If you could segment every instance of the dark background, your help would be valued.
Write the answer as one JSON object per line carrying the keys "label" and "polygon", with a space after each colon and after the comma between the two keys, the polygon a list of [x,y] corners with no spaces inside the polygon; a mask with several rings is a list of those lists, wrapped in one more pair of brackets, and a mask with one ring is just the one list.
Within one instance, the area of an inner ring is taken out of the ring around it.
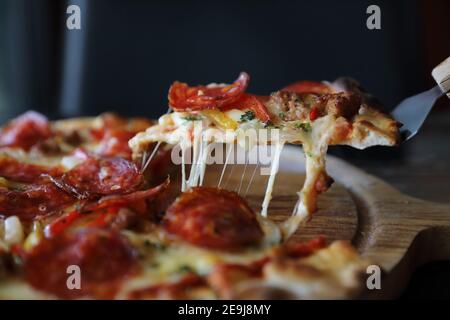
{"label": "dark background", "polygon": [[[112,109],[130,115],[146,115],[155,117],[166,110],[166,91],[175,78],[190,83],[231,82],[243,69],[252,75],[250,91],[263,94],[299,79],[330,80],[342,75],[353,76],[391,108],[405,96],[426,88],[430,81],[429,70],[450,52],[447,31],[437,24],[446,23],[450,11],[448,1],[260,1],[199,1],[39,0],[0,0],[0,120],[4,120],[29,108],[41,110],[54,117],[93,114]],[[67,4],[78,4],[82,12],[82,30],[68,30],[65,25]],[[382,30],[370,30],[366,28],[366,6],[375,3],[381,7]]]}
{"label": "dark background", "polygon": [[[355,77],[390,109],[405,97],[435,85],[429,73],[433,67],[450,55],[450,1],[381,1],[312,1],[229,1],[49,0],[0,0],[0,122],[4,121],[28,109],[40,110],[51,118],[81,115],[91,115],[113,110],[126,115],[138,115],[156,118],[167,109],[167,90],[173,80],[179,80],[194,84],[214,82],[232,82],[243,69],[252,75],[250,92],[265,94],[299,79],[328,80],[344,75]],[[449,102],[442,98],[439,106],[433,110],[431,119],[418,137],[395,151],[377,148],[361,152],[345,148],[335,149],[334,153],[382,177],[406,193],[435,201],[449,201],[450,153],[448,146],[450,129]],[[419,269],[403,297],[450,297],[450,262],[438,262]],[[81,7],[81,30],[66,30],[66,8],[71,3]],[[381,30],[367,30],[366,25],[366,9],[372,3],[381,7]],[[422,179],[429,182],[425,189],[416,187]]]}

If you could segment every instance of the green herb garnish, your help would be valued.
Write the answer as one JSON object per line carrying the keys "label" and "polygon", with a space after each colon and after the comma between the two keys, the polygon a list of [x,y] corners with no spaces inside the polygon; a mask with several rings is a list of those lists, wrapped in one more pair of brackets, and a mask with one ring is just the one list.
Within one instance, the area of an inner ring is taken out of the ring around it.
{"label": "green herb garnish", "polygon": [[285,120],[286,114],[283,112],[281,112],[277,115],[283,120]]}
{"label": "green herb garnish", "polygon": [[296,123],[295,126],[297,129],[301,129],[302,130],[305,132],[310,132],[312,128],[311,129],[311,124],[307,122],[303,122],[305,123]]}
{"label": "green herb garnish", "polygon": [[179,273],[181,273],[194,272],[194,270],[192,269],[193,268],[187,265],[182,265],[178,270]]}
{"label": "green herb garnish", "polygon": [[241,123],[244,122],[250,121],[254,119],[255,118],[255,114],[254,112],[249,110],[250,111],[247,111],[243,114],[241,115],[240,120]]}
{"label": "green herb garnish", "polygon": [[282,125],[276,125],[271,121],[270,120],[268,121],[264,124],[264,128],[269,129],[279,129],[283,127]]}

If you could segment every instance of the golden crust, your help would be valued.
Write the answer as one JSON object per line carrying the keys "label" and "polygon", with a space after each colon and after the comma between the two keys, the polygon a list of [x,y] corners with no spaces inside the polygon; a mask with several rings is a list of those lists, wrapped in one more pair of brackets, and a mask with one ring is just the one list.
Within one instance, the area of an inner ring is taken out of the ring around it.
{"label": "golden crust", "polygon": [[373,108],[363,105],[360,109],[359,113],[355,116],[353,120],[351,134],[341,143],[360,149],[376,145],[389,146],[393,146],[398,145],[400,141],[399,128],[400,124],[388,115],[384,114]]}

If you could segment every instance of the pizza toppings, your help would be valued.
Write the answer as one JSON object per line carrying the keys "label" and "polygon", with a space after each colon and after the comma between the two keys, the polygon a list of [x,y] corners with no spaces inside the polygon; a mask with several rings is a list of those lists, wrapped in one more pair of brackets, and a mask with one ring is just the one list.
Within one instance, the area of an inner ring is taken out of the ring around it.
{"label": "pizza toppings", "polygon": [[41,182],[26,186],[23,190],[17,190],[0,187],[0,215],[4,215],[9,216],[16,215],[24,220],[29,221],[38,216],[42,216],[58,210],[62,210],[69,205],[74,203],[75,199],[49,182]]}
{"label": "pizza toppings", "polygon": [[[11,262],[16,269],[22,268],[16,279],[34,286],[33,294],[46,293],[62,298],[176,298],[209,297],[228,298],[245,297],[246,289],[269,280],[282,289],[301,278],[304,271],[312,267],[322,272],[314,263],[322,254],[325,242],[321,239],[304,244],[290,242],[279,244],[283,236],[285,241],[316,208],[316,197],[330,186],[332,179],[326,174],[324,156],[329,143],[341,143],[351,135],[354,124],[370,122],[373,112],[361,112],[359,95],[353,92],[339,92],[331,85],[309,82],[297,83],[267,97],[245,93],[250,77],[244,72],[232,85],[218,84],[192,87],[176,81],[169,90],[169,102],[174,112],[161,118],[156,130],[146,132],[146,146],[139,151],[151,152],[151,147],[178,143],[194,150],[194,159],[200,165],[191,167],[189,186],[167,209],[167,201],[172,198],[168,179],[156,187],[144,189],[166,178],[170,152],[166,145],[156,152],[145,176],[130,159],[130,149],[127,143],[131,136],[149,126],[151,121],[129,120],[108,113],[94,120],[74,119],[48,124],[46,119],[34,114],[26,114],[11,122],[0,131],[0,148],[5,147],[0,158],[0,232],[5,217],[23,225],[22,236],[4,246],[8,256],[24,263]],[[196,132],[194,126],[200,123],[221,133],[228,129],[235,133],[248,128],[281,128],[281,141],[272,141],[277,147],[261,214],[258,218],[247,203],[236,193],[215,188],[195,187],[202,184],[210,140],[200,140],[207,132]],[[265,218],[282,148],[285,143],[303,143],[309,172],[293,217],[279,226]],[[69,290],[67,286],[70,266],[79,266],[81,273],[81,290]],[[287,140],[284,129],[292,130],[293,140]],[[279,277],[286,269],[292,274],[292,278]],[[329,275],[328,269],[320,279]]]}
{"label": "pizza toppings", "polygon": [[153,188],[145,190],[135,191],[131,193],[119,195],[111,195],[100,198],[97,202],[86,204],[81,210],[86,212],[89,211],[99,210],[104,208],[113,207],[121,207],[128,206],[132,208],[137,212],[141,212],[144,213],[149,211],[146,208],[145,201],[153,199],[159,195],[168,188],[170,180],[168,178],[165,182]]}
{"label": "pizza toppings", "polygon": [[258,243],[263,237],[263,233],[254,213],[245,201],[235,193],[220,189],[203,187],[196,187],[182,194],[167,210],[163,220],[163,224],[168,232],[176,235],[186,241],[198,246],[206,248],[224,250],[237,250],[246,246]]}
{"label": "pizza toppings", "polygon": [[272,113],[278,115],[281,121],[285,122],[294,121],[314,121],[318,118],[327,115],[331,115],[336,118],[341,117],[350,119],[357,114],[361,104],[361,99],[358,95],[351,93],[329,93],[320,95],[313,93],[297,93],[285,91],[280,91],[272,94],[267,106]]}
{"label": "pizza toppings", "polygon": [[59,179],[53,179],[56,185],[66,191],[82,199],[102,195],[129,193],[136,190],[142,183],[142,176],[135,164],[121,157],[90,157],[66,173]]}
{"label": "pizza toppings", "polygon": [[28,111],[11,121],[4,127],[0,130],[0,147],[14,147],[21,148],[25,150],[29,150],[33,146],[39,142],[49,138],[52,134],[49,123],[46,117],[34,111]]}
{"label": "pizza toppings", "polygon": [[100,142],[96,149],[96,153],[103,156],[119,156],[127,159],[131,159],[131,150],[128,145],[128,141],[137,133],[146,129],[151,124],[150,120],[137,118],[137,119],[128,120],[112,113],[104,113],[100,118],[102,125],[100,128],[92,129],[91,134]]}
{"label": "pizza toppings", "polygon": [[283,88],[281,91],[285,92],[298,93],[304,93],[315,94],[319,95],[322,94],[326,94],[334,92],[334,89],[329,85],[323,82],[309,81],[300,81],[293,83]]}
{"label": "pizza toppings", "polygon": [[263,102],[266,99],[263,97],[259,97],[255,95],[251,94],[244,93],[235,103],[231,104],[226,107],[227,110],[231,109],[248,110],[252,112],[257,119],[264,123],[270,122],[271,118],[269,112]]}
{"label": "pizza toppings", "polygon": [[[99,298],[111,298],[120,282],[137,269],[137,261],[136,252],[128,241],[117,232],[93,228],[83,230],[76,233],[63,233],[51,239],[43,239],[25,258],[24,268],[26,280],[34,287],[62,298],[78,298],[84,296],[89,296]],[[79,266],[81,274],[81,288],[77,290],[69,290],[67,284],[69,275],[67,271],[70,266]]]}
{"label": "pizza toppings", "polygon": [[250,78],[248,74],[242,71],[238,78],[234,83],[229,85],[221,84],[222,85],[213,84],[206,86],[199,86],[189,87],[188,84],[179,82],[178,81],[174,82],[170,88],[168,97],[170,106],[177,111],[190,111],[208,109],[219,109],[236,101],[245,91],[248,85]]}
{"label": "pizza toppings", "polygon": [[63,172],[63,168],[59,166],[46,166],[28,163],[25,163],[11,157],[5,156],[0,156],[0,176],[14,181],[31,183],[40,180],[42,175],[50,175],[55,177],[60,176]]}
{"label": "pizza toppings", "polygon": [[61,233],[67,229],[71,224],[82,216],[82,214],[79,210],[75,210],[64,214],[53,221],[45,227],[44,231],[45,237],[49,238],[53,237]]}

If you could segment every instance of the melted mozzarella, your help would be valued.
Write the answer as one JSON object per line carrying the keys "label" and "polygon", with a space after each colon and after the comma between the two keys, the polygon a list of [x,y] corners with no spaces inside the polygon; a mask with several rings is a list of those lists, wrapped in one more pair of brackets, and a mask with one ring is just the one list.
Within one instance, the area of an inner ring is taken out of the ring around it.
{"label": "melted mozzarella", "polygon": [[271,165],[270,171],[270,175],[267,186],[264,198],[262,205],[261,215],[264,217],[267,217],[267,213],[269,204],[272,198],[272,195],[275,178],[279,168],[279,162],[282,151],[284,145],[285,144],[281,142],[275,145],[275,152]]}
{"label": "melted mozzarella", "polygon": [[[308,125],[312,126],[310,131],[298,126],[298,121],[287,122],[276,131],[277,135],[271,130],[265,135],[261,135],[261,129],[265,129],[264,124],[256,119],[241,122],[240,118],[244,112],[240,110],[231,110],[221,114],[219,110],[214,112],[214,117],[203,116],[199,113],[192,114],[180,112],[175,112],[161,117],[158,125],[148,128],[145,133],[140,133],[130,141],[130,146],[135,152],[141,150],[140,144],[158,141],[162,141],[171,144],[180,144],[182,150],[192,147],[193,151],[193,159],[188,181],[185,172],[186,159],[182,156],[182,192],[193,186],[201,185],[206,167],[207,149],[208,143],[215,142],[229,144],[236,143],[249,150],[254,145],[260,145],[275,144],[275,152],[271,165],[269,178],[261,210],[261,216],[268,217],[268,209],[272,196],[275,179],[278,171],[281,153],[285,142],[298,144],[302,142],[306,160],[306,179],[303,187],[298,193],[299,199],[291,218],[281,225],[283,233],[286,238],[296,231],[299,225],[305,221],[316,209],[316,203],[317,193],[315,189],[315,185],[321,174],[325,174],[325,157],[328,145],[340,121],[330,115],[321,117]],[[232,130],[225,130],[218,127],[215,122],[219,121],[224,118],[237,123],[237,128]],[[228,154],[219,182],[219,187],[222,180],[224,171],[229,159]],[[196,115],[200,117],[194,121],[186,121],[187,117]],[[254,132],[246,132],[247,128]]]}

